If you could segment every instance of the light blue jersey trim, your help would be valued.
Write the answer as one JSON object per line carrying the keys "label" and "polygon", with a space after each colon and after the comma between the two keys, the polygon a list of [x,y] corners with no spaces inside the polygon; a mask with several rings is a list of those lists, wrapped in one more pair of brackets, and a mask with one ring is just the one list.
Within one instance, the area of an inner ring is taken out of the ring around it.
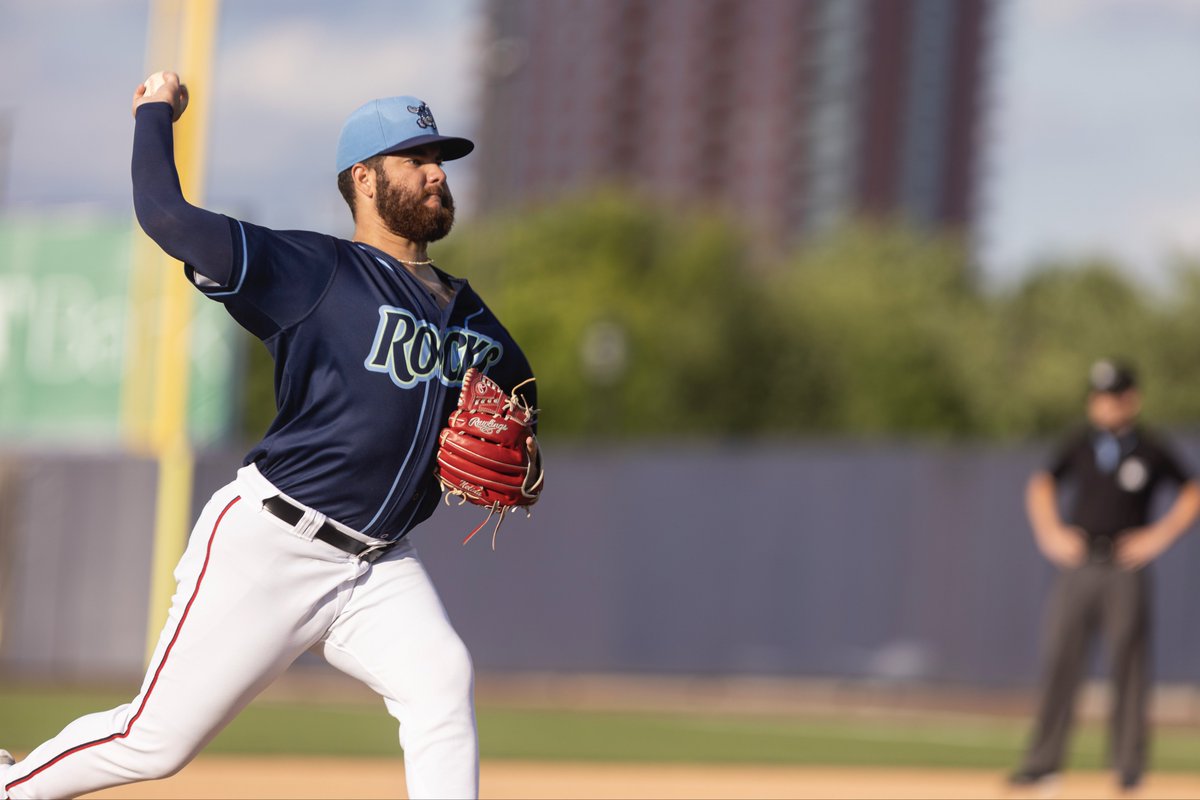
{"label": "light blue jersey trim", "polygon": [[[389,505],[392,498],[395,493],[401,479],[404,475],[414,452],[416,444],[421,437],[421,429],[419,425],[417,431],[415,432],[408,451],[402,464],[385,499],[370,521],[366,525],[363,532],[367,532],[378,520]],[[424,384],[425,389],[422,400],[422,405],[417,420],[423,419],[428,402],[430,388],[433,383],[427,380]]]}
{"label": "light blue jersey trim", "polygon": [[[383,512],[387,509],[412,456],[417,442],[420,437],[420,430],[418,429],[414,436],[407,454],[385,499],[372,518],[367,524],[366,529],[369,530],[378,520]],[[395,270],[383,259],[371,253],[360,244],[356,243],[361,250],[373,258],[390,272],[395,274]],[[423,417],[427,403],[430,384],[426,379],[421,409],[418,420]],[[410,515],[409,522],[416,511],[415,505],[413,515]]]}
{"label": "light blue jersey trim", "polygon": [[[422,436],[419,429],[415,434],[404,460],[384,501],[363,530],[364,534],[368,532],[386,510],[395,494],[411,460],[417,443]],[[430,390],[435,383],[425,378],[422,405],[417,419],[423,419],[428,403]],[[368,248],[356,242],[357,247],[395,275],[397,271],[383,259],[368,250]],[[470,321],[485,312],[483,308],[465,318],[461,331],[470,331]],[[405,524],[400,529],[401,534],[405,531],[419,509],[419,504],[414,504],[413,510]],[[451,385],[442,375],[442,368],[437,369],[438,380],[447,385]],[[483,365],[485,370],[491,363]],[[367,369],[374,369],[368,364]]]}
{"label": "light blue jersey trim", "polygon": [[375,260],[383,266],[390,272],[395,274],[395,270],[387,263],[382,259],[375,257]]}
{"label": "light blue jersey trim", "polygon": [[370,257],[377,261],[381,265],[385,267],[390,272],[396,274],[395,269],[383,259],[373,253],[364,245],[358,242],[354,242],[355,246]]}
{"label": "light blue jersey trim", "polygon": [[242,243],[242,255],[241,272],[237,284],[233,289],[221,292],[204,292],[209,297],[221,297],[235,295],[240,291],[245,280],[248,269],[248,246],[244,228],[240,220],[235,220],[237,223]]}

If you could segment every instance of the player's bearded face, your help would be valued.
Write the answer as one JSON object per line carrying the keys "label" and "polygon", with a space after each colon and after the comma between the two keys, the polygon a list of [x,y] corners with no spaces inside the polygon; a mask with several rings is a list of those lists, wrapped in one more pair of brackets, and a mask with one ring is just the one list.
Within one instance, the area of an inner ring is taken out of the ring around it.
{"label": "player's bearded face", "polygon": [[[448,234],[454,222],[454,202],[448,186],[444,183],[425,189],[419,193],[405,186],[391,183],[383,169],[376,169],[376,205],[379,216],[390,231],[410,241],[427,243],[439,240]],[[427,199],[432,194],[440,198],[440,204],[430,204]]]}

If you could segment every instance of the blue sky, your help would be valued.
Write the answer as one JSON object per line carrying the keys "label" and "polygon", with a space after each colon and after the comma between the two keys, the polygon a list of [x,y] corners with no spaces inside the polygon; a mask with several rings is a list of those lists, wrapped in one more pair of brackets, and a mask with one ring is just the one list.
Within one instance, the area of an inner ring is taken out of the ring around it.
{"label": "blue sky", "polygon": [[[1044,257],[1109,254],[1151,284],[1163,276],[1174,254],[1200,252],[1200,1],[1193,0],[1012,0],[1002,2],[985,134],[980,254],[986,276],[999,283],[1014,279]],[[402,0],[224,0],[212,94],[207,206],[275,227],[301,227],[348,233],[348,215],[333,186],[333,150],[341,121],[355,106],[375,96],[406,93],[422,96],[432,107],[443,132],[472,134],[477,118],[482,31],[478,0],[442,0],[436,3]],[[49,206],[129,214],[128,156],[131,130],[129,98],[145,70],[147,4],[145,0],[5,0],[0,6],[0,111],[16,121],[3,196],[8,210]],[[472,176],[469,160],[451,165],[450,177],[465,209],[470,205]]]}

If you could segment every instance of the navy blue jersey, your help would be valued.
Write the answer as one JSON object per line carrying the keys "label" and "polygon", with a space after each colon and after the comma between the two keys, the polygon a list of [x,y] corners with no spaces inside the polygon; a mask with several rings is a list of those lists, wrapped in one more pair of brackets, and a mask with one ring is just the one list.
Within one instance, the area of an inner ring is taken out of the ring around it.
{"label": "navy blue jersey", "polygon": [[[312,232],[270,230],[192,206],[181,193],[173,156],[172,109],[167,103],[148,103],[137,108],[132,171],[135,212],[146,233],[168,253],[186,263],[187,276],[209,297],[222,303],[240,324],[263,341],[274,358],[277,416],[264,437],[245,457],[282,492],[348,526],[380,539],[397,539],[431,514],[441,494],[432,470],[438,434],[455,405],[464,372],[474,365],[507,390],[531,377],[531,368],[515,342],[466,281],[438,273],[454,292],[452,302],[443,310],[426,287],[390,256],[367,245]],[[532,383],[521,395],[536,408]]]}
{"label": "navy blue jersey", "polygon": [[292,497],[365,534],[386,539],[398,538],[431,514],[441,494],[432,471],[439,433],[455,404],[465,371],[473,365],[509,389],[532,375],[529,364],[512,338],[466,281],[441,274],[455,292],[450,305],[441,309],[429,290],[389,255],[367,245],[307,231],[276,231],[233,220],[236,265],[226,287],[188,273],[205,295],[224,304],[234,319],[264,342],[275,360],[275,391],[278,414],[264,437],[246,456],[274,485]]}

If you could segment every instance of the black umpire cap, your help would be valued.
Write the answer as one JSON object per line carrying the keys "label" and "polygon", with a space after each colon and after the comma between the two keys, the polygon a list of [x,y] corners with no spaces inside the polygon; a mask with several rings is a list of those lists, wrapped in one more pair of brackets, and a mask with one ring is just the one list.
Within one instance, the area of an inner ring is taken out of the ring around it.
{"label": "black umpire cap", "polygon": [[1135,370],[1128,364],[1109,359],[1102,359],[1095,362],[1089,370],[1089,391],[1097,393],[1105,393],[1118,394],[1137,387],[1137,378]]}

